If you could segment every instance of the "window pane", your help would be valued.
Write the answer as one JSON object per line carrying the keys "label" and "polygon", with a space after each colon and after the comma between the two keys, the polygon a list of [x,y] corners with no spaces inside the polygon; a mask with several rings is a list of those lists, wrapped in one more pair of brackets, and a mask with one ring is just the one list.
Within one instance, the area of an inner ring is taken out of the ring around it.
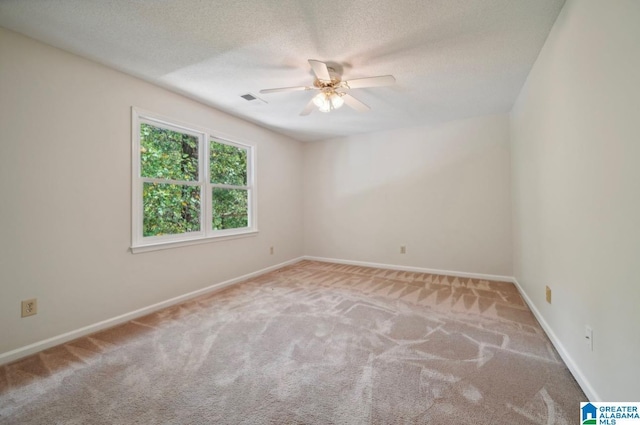
{"label": "window pane", "polygon": [[247,150],[237,147],[212,141],[210,145],[211,158],[210,165],[211,183],[218,184],[224,184],[240,186],[247,186]]}
{"label": "window pane", "polygon": [[213,230],[219,230],[248,227],[248,191],[240,189],[231,189],[215,188],[212,190],[213,210]]}
{"label": "window pane", "polygon": [[140,128],[141,150],[141,176],[149,178],[159,178],[186,181],[198,181],[198,138],[195,136],[164,129],[141,123]]}
{"label": "window pane", "polygon": [[178,234],[196,231],[200,231],[200,188],[196,186],[189,186],[169,184],[144,183],[143,190],[143,236],[156,236],[168,234]]}

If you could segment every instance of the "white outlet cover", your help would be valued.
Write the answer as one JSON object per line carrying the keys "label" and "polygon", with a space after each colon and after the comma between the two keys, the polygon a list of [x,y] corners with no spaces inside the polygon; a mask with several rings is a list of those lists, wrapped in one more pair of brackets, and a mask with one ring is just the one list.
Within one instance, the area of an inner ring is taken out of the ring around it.
{"label": "white outlet cover", "polygon": [[591,327],[587,326],[585,328],[585,342],[589,347],[592,352],[593,350],[593,331]]}

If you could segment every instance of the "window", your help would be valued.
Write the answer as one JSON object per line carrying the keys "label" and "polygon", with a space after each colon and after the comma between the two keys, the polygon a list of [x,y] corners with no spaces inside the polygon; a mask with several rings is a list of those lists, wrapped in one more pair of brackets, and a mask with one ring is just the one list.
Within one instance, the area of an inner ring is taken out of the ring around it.
{"label": "window", "polygon": [[254,174],[253,169],[254,146],[231,141],[194,126],[184,125],[134,108],[132,113],[133,129],[133,176],[132,251],[137,252],[183,245],[218,238],[227,238],[256,233]]}

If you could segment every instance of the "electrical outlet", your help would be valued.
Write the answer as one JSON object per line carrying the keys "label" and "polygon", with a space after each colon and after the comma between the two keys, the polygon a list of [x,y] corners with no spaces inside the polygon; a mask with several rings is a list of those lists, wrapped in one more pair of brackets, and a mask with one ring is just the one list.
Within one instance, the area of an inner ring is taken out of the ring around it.
{"label": "electrical outlet", "polygon": [[274,253],[274,246],[271,246],[270,249],[270,255],[273,255]]}
{"label": "electrical outlet", "polygon": [[593,351],[593,330],[589,326],[585,326],[585,341],[587,345],[590,349],[590,351]]}
{"label": "electrical outlet", "polygon": [[28,299],[30,300],[25,300],[21,302],[21,317],[26,317],[31,316],[37,314],[37,299]]}
{"label": "electrical outlet", "polygon": [[550,305],[552,301],[552,294],[551,290],[549,286],[546,286],[546,300]]}
{"label": "electrical outlet", "polygon": [[400,247],[400,253],[402,254],[406,254],[406,247],[407,246],[403,245],[401,246]]}

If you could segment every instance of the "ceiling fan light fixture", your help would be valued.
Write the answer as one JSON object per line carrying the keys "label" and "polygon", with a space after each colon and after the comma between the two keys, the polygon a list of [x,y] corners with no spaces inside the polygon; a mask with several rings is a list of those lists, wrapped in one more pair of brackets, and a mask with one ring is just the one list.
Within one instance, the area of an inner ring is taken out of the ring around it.
{"label": "ceiling fan light fixture", "polygon": [[324,91],[318,94],[313,98],[313,102],[318,108],[320,112],[327,113],[335,109],[342,107],[344,103],[344,101],[339,93],[332,90],[327,90],[329,91]]}
{"label": "ceiling fan light fixture", "polygon": [[337,109],[343,106],[344,102],[341,95],[337,92],[333,92],[330,97],[330,101],[334,109]]}
{"label": "ceiling fan light fixture", "polygon": [[319,108],[322,108],[327,102],[326,96],[324,92],[320,92],[322,93],[318,93],[313,99],[313,103]]}
{"label": "ceiling fan light fixture", "polygon": [[330,111],[334,108],[331,108],[331,106],[330,102],[328,102],[323,105],[319,107],[319,111],[325,113],[331,112]]}

